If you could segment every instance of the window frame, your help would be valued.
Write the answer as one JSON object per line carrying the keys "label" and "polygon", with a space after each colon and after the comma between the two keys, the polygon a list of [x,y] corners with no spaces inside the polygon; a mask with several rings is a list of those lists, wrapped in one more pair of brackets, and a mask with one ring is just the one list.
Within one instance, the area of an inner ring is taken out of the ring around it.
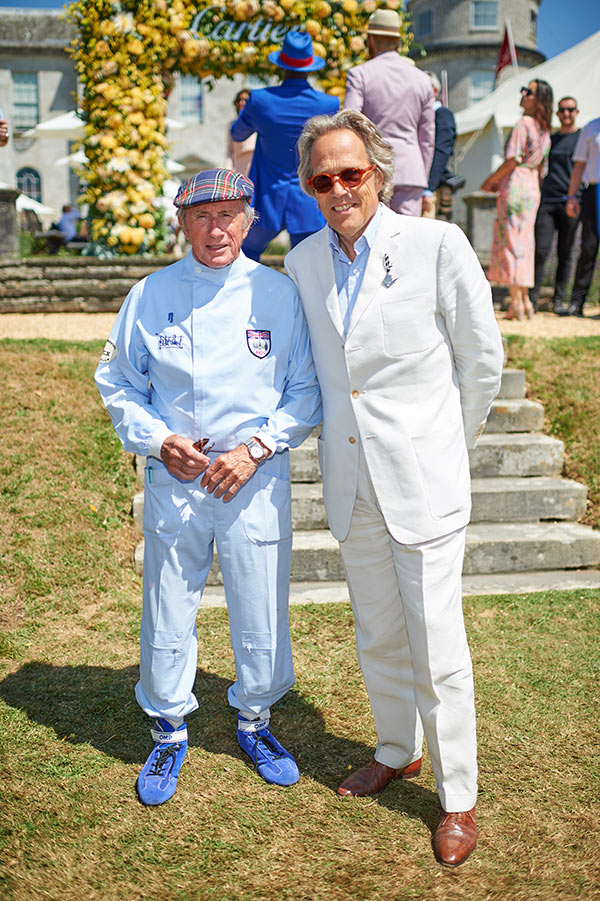
{"label": "window frame", "polygon": [[[417,40],[431,36],[434,32],[434,12],[433,8],[428,8],[417,13],[415,27],[415,37]],[[429,16],[429,29],[426,31],[422,30],[421,25],[421,21],[425,16]]]}
{"label": "window frame", "polygon": [[[499,5],[498,0],[471,0],[471,30],[476,31],[499,31]],[[485,24],[476,24],[476,6],[484,4],[488,7],[495,6],[495,25]]]}
{"label": "window frame", "polygon": [[[16,133],[20,133],[36,127],[40,121],[40,111],[39,80],[38,73],[30,71],[18,72],[13,71],[11,74],[12,82],[12,97],[13,101],[12,120],[13,127]],[[33,91],[34,99],[29,101],[21,98],[22,90],[26,86],[27,82],[18,80],[29,78],[29,85],[33,87]],[[34,110],[33,115],[28,117],[21,117],[19,113],[24,110]]]}
{"label": "window frame", "polygon": [[[40,172],[33,166],[28,165],[20,168],[16,173],[16,180],[17,188],[24,194],[31,199],[41,203],[42,201],[42,178]],[[26,180],[30,178],[34,180],[34,185],[33,189],[29,187]]]}

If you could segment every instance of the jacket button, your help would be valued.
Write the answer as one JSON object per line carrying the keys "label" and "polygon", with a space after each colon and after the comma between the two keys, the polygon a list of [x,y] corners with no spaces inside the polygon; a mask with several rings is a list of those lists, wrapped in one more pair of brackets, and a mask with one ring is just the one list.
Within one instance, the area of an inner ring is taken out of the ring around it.
{"label": "jacket button", "polygon": [[360,393],[359,391],[355,389],[355,390],[352,391],[352,397],[355,398],[359,397]]}
{"label": "jacket button", "polygon": [[350,436],[348,440],[349,440],[349,443],[354,444],[356,443],[356,438],[352,436]]}

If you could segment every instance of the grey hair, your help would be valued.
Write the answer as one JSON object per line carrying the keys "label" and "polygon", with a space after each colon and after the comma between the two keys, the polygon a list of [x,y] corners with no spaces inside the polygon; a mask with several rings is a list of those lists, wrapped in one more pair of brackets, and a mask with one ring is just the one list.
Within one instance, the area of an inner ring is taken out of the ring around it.
{"label": "grey hair", "polygon": [[[240,198],[243,204],[244,220],[244,228],[245,228],[257,221],[259,217],[247,198]],[[193,205],[177,209],[177,218],[184,231],[186,231],[185,216],[186,212],[193,207]]]}
{"label": "grey hair", "polygon": [[338,130],[348,130],[354,132],[363,142],[368,158],[377,168],[383,178],[383,185],[379,193],[380,200],[387,201],[392,197],[394,186],[394,157],[392,149],[372,122],[363,114],[355,110],[343,110],[331,116],[320,115],[309,119],[306,123],[297,144],[300,159],[298,173],[301,186],[305,193],[314,196],[314,192],[307,184],[308,179],[313,175],[311,157],[313,146],[317,139],[328,133]]}
{"label": "grey hair", "polygon": [[437,75],[432,71],[425,71],[425,73],[429,78],[433,87],[434,93],[439,93],[441,90],[441,83]]}

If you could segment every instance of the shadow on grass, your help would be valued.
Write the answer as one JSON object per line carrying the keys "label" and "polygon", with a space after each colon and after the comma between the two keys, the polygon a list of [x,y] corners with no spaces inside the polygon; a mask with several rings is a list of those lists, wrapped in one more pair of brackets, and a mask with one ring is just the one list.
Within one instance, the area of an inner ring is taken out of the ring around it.
{"label": "shadow on grass", "polygon": [[[74,744],[89,744],[103,753],[127,763],[142,764],[148,754],[150,743],[148,720],[135,701],[133,693],[138,676],[138,666],[131,666],[120,669],[90,665],[58,666],[32,660],[0,682],[0,697],[10,706],[25,713],[29,719],[53,730],[58,738]],[[327,731],[321,713],[297,691],[293,689],[273,708],[273,730],[282,744],[293,751],[302,773],[334,792],[349,770],[362,766],[372,755],[373,749],[363,743],[333,735]],[[203,748],[206,752],[247,759],[236,744],[235,713],[227,704],[227,692],[230,682],[216,674],[198,669],[194,689],[200,708],[188,718],[190,746]],[[438,800],[436,794],[414,782],[395,782],[379,797],[377,803],[410,817],[421,820],[432,829],[438,817]]]}

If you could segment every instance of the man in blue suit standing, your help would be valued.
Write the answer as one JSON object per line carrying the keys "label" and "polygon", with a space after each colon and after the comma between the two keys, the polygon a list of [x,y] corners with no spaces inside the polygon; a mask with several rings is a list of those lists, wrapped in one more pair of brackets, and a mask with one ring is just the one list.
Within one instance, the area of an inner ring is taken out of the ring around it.
{"label": "man in blue suit standing", "polygon": [[300,187],[297,171],[298,163],[296,144],[306,121],[315,115],[332,115],[339,110],[339,99],[316,90],[308,83],[308,74],[323,69],[326,60],[314,55],[312,41],[307,32],[292,31],[286,35],[282,48],[269,54],[269,60],[283,70],[284,76],[281,84],[251,92],[250,97],[230,129],[234,141],[243,141],[255,132],[258,137],[249,176],[256,186],[253,205],[260,218],[252,227],[243,244],[243,253],[257,262],[268,244],[283,228],[287,229],[293,247],[306,237],[324,227],[325,221],[314,198],[306,195]]}

